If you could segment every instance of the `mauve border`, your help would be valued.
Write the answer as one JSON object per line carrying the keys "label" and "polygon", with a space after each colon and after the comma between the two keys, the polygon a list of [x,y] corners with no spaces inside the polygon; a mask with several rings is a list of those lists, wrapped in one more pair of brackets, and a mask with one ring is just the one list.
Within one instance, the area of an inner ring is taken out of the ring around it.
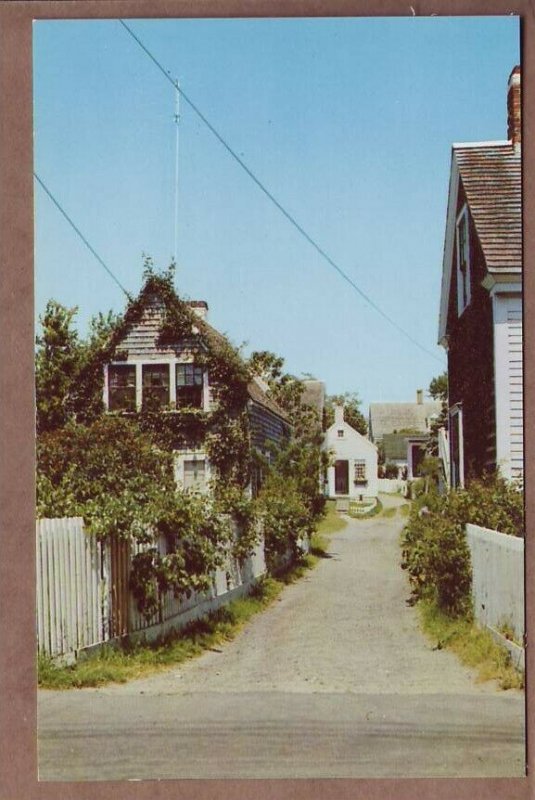
{"label": "mauve border", "polygon": [[[501,0],[441,0],[405,3],[394,0],[265,0],[115,0],[0,0],[0,321],[3,349],[0,367],[2,410],[0,417],[1,474],[0,495],[2,554],[0,561],[0,769],[0,798],[11,800],[93,798],[135,799],[188,798],[215,800],[230,797],[237,800],[254,796],[255,800],[331,800],[361,798],[368,800],[448,800],[516,800],[533,797],[534,749],[528,746],[528,777],[511,779],[462,779],[210,780],[63,783],[37,782],[35,641],[34,636],[34,495],[33,276],[32,19],[77,18],[363,16],[519,15],[522,21],[523,147],[524,192],[525,418],[526,484],[531,488],[535,477],[534,426],[535,366],[535,144],[535,0],[508,3]],[[534,637],[535,567],[533,534],[535,514],[535,495],[527,495],[526,579],[527,631],[529,643]],[[527,647],[527,729],[529,744],[535,735],[535,716],[531,676],[535,668],[535,654]]]}

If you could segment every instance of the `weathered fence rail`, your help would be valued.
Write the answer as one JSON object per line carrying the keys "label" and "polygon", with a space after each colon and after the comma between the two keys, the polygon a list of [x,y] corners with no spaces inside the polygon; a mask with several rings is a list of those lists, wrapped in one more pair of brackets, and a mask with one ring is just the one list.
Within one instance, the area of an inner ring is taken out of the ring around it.
{"label": "weathered fence rail", "polygon": [[[229,555],[226,564],[213,575],[211,590],[179,600],[170,591],[161,597],[158,610],[150,620],[140,613],[129,588],[131,558],[142,548],[118,539],[102,544],[86,533],[82,518],[40,519],[36,527],[37,607],[37,633],[39,653],[69,659],[75,658],[80,651],[128,635],[145,635],[151,638],[173,627],[179,627],[188,621],[220,606],[234,597],[247,591],[266,570],[263,544],[241,565]],[[164,552],[165,544],[162,539],[157,546]]]}

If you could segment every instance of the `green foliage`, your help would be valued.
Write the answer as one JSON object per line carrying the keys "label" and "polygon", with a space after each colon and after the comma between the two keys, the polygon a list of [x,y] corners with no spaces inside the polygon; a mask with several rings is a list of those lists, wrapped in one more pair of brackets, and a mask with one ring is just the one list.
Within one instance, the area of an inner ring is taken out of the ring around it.
{"label": "green foliage", "polygon": [[456,654],[462,663],[476,670],[480,681],[495,680],[501,689],[506,690],[512,688],[522,689],[524,685],[524,675],[512,665],[510,656],[505,648],[496,643],[489,632],[481,629],[469,619],[461,617],[453,618],[439,609],[434,602],[424,601],[419,605],[420,616],[424,631],[435,644],[436,649],[448,648]]}
{"label": "green foliage", "polygon": [[134,421],[122,417],[106,416],[89,425],[78,425],[72,422],[57,430],[41,434],[37,442],[37,510],[40,517],[68,516],[84,513],[89,509],[92,517],[97,506],[102,505],[110,514],[112,501],[122,499],[127,507],[136,504],[142,507],[157,485],[163,492],[173,487],[172,456],[157,449],[150,438],[143,434]]}
{"label": "green foliage", "polygon": [[367,435],[368,427],[367,422],[360,409],[361,403],[360,399],[357,393],[344,392],[346,393],[327,396],[325,413],[326,419],[325,421],[326,427],[330,427],[334,422],[334,405],[344,405],[344,418],[347,423],[357,431],[363,435]]}
{"label": "green foliage", "polygon": [[276,569],[281,560],[288,555],[292,561],[302,554],[298,543],[301,538],[310,536],[314,529],[314,518],[299,492],[297,481],[284,477],[274,471],[267,479],[257,500],[257,507],[263,521],[266,562],[270,570]]}
{"label": "green foliage", "polygon": [[130,585],[140,611],[150,618],[158,609],[160,598],[165,592],[172,591],[175,597],[190,596],[192,592],[207,591],[211,586],[213,572],[223,564],[230,537],[230,528],[227,520],[216,512],[206,499],[174,491],[159,497],[159,502],[151,508],[152,523],[155,535],[164,536],[167,543],[167,553],[163,554],[155,546],[133,556],[130,580]]}
{"label": "green foliage", "polygon": [[49,300],[44,314],[40,319],[42,334],[36,338],[37,347],[36,356],[36,393],[37,427],[39,431],[48,431],[56,429],[64,425],[73,417],[74,403],[73,389],[79,369],[80,345],[78,335],[72,327],[77,308],[66,308],[54,300]]}
{"label": "green foliage", "polygon": [[[299,537],[310,532],[325,503],[318,487],[326,456],[321,452],[322,430],[316,412],[302,404],[303,383],[282,371],[283,359],[266,352],[254,354],[246,363],[239,350],[204,322],[176,294],[173,283],[174,263],[165,272],[156,272],[150,258],[145,258],[143,286],[138,298],[130,298],[124,316],[100,315],[92,320],[88,338],[82,341],[72,327],[76,311],[50,300],[42,320],[43,332],[37,340],[37,414],[39,435],[37,449],[37,504],[39,516],[83,516],[90,532],[100,539],[119,538],[140,542],[145,548],[133,558],[132,588],[140,609],[149,617],[157,610],[162,592],[172,590],[176,596],[208,588],[213,572],[228,551],[241,561],[253,552],[258,540],[260,513],[265,517],[268,555],[278,556],[288,551],[297,558]],[[121,343],[132,326],[140,322],[148,304],[156,297],[163,301],[165,312],[158,343],[163,346],[184,342],[209,376],[212,402],[211,411],[190,408],[167,414],[145,401],[140,412],[103,415],[103,365],[121,358]],[[248,386],[253,374],[262,374],[269,384],[271,396],[288,413],[296,435],[265,461],[266,487],[261,500],[254,503],[246,496],[254,457],[248,413]],[[203,445],[213,471],[213,501],[175,491],[172,450]],[[238,522],[238,538],[230,536],[229,514]],[[164,535],[168,550],[162,553],[157,545]]]}
{"label": "green foliage", "polygon": [[428,454],[434,457],[438,456],[438,430],[443,427],[448,431],[448,374],[445,372],[431,380],[428,391],[433,400],[441,400],[441,410],[438,418],[432,421],[430,428],[430,435],[426,449]]}
{"label": "green foliage", "polygon": [[402,567],[408,570],[413,600],[430,599],[437,603],[438,607],[452,616],[470,615],[471,566],[464,525],[470,523],[498,530],[509,535],[523,535],[523,497],[518,488],[497,477],[482,480],[472,482],[467,489],[452,491],[441,497],[433,487],[428,493],[419,495],[413,504],[407,525],[402,535]]}
{"label": "green foliage", "polygon": [[398,465],[393,462],[387,462],[384,467],[384,474],[385,478],[390,479],[397,479],[399,474],[399,469]]}

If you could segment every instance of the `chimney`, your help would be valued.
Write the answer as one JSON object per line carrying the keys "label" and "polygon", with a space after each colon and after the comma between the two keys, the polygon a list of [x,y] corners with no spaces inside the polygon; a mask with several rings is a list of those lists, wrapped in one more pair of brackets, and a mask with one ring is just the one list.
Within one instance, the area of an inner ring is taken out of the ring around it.
{"label": "chimney", "polygon": [[208,315],[208,305],[206,301],[193,300],[188,302],[188,305],[195,314],[206,322]]}
{"label": "chimney", "polygon": [[507,134],[508,138],[515,147],[521,145],[521,73],[520,66],[515,66],[510,75],[508,85],[507,107],[508,115],[508,129]]}
{"label": "chimney", "polygon": [[422,405],[423,403],[423,391],[422,389],[418,389],[416,393],[416,400],[417,404]]}
{"label": "chimney", "polygon": [[343,424],[344,422],[344,406],[342,405],[335,405],[334,407],[335,423],[339,425]]}

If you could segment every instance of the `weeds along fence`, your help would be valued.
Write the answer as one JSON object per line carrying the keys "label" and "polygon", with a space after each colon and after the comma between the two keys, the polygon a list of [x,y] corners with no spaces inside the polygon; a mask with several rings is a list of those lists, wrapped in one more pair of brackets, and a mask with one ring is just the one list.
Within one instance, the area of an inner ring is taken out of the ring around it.
{"label": "weeds along fence", "polygon": [[[246,592],[265,571],[264,549],[262,542],[242,565],[229,555],[226,564],[213,575],[211,588],[208,592],[195,594],[184,600],[174,598],[172,591],[161,596],[158,611],[148,620],[139,611],[129,588],[131,559],[143,547],[120,539],[100,543],[86,532],[82,517],[38,520],[36,528],[37,612],[37,636],[39,653],[69,661],[74,660],[81,651],[129,636],[140,635],[153,638],[173,627],[177,628]],[[157,545],[163,554],[165,544],[163,538]]]}

